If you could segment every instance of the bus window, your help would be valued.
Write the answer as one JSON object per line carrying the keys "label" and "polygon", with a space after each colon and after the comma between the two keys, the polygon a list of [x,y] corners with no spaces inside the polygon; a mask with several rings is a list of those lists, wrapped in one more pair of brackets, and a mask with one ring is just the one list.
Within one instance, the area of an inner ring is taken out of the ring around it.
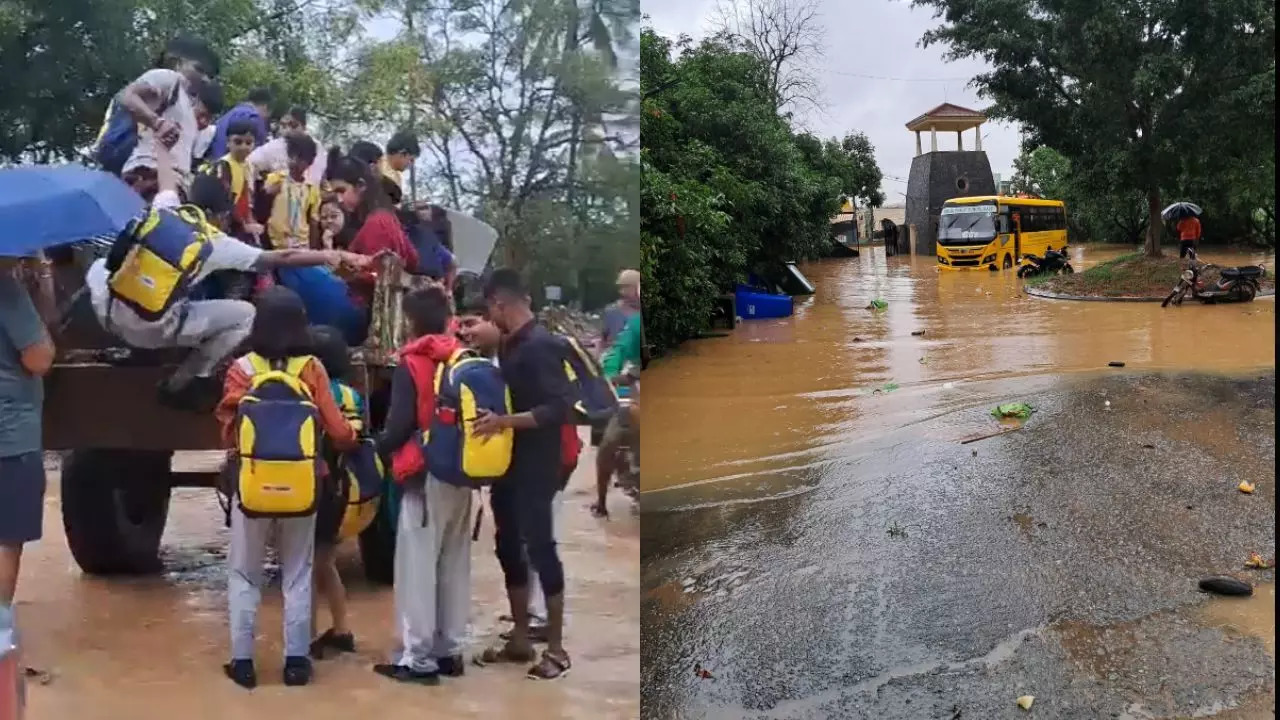
{"label": "bus window", "polygon": [[944,206],[940,212],[937,239],[940,244],[985,244],[996,238],[997,228],[996,204],[972,204]]}

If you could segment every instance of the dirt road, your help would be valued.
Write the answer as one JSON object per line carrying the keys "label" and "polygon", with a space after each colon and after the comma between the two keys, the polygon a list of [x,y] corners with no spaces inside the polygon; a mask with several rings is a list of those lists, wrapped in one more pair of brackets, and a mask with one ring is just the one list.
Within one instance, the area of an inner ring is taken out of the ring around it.
{"label": "dirt road", "polygon": [[[467,676],[432,688],[398,686],[371,673],[371,664],[383,661],[393,642],[391,589],[370,587],[363,579],[354,547],[345,548],[344,577],[348,579],[353,623],[360,652],[357,656],[317,663],[316,683],[307,688],[285,688],[280,682],[280,597],[277,583],[268,590],[259,620],[258,670],[263,684],[252,693],[239,689],[221,674],[228,644],[225,610],[225,529],[212,490],[176,490],[164,544],[165,576],[130,580],[105,580],[84,576],[71,559],[61,527],[57,472],[50,472],[45,511],[45,539],[28,549],[20,582],[18,611],[28,665],[51,673],[48,685],[30,684],[28,720],[215,720],[306,717],[310,720],[402,720],[435,717],[609,718],[636,718],[639,713],[638,519],[629,512],[624,498],[614,498],[613,520],[601,524],[586,513],[593,458],[588,450],[564,500],[560,538],[568,583],[567,645],[575,662],[571,674],[559,682],[541,683],[523,678],[524,667],[468,668]],[[507,610],[498,564],[493,554],[492,525],[487,521],[479,541],[473,545],[472,635],[476,649],[493,640],[505,626],[497,618]],[[208,462],[208,458],[191,453],[176,462]]]}

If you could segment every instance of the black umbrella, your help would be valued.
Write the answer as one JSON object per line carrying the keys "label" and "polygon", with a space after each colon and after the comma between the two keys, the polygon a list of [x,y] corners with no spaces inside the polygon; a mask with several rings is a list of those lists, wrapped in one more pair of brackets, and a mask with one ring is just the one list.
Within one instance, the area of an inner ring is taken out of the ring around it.
{"label": "black umbrella", "polygon": [[1202,210],[1198,205],[1188,202],[1176,202],[1165,208],[1161,214],[1162,218],[1167,221],[1176,221],[1188,217],[1197,217],[1202,214]]}

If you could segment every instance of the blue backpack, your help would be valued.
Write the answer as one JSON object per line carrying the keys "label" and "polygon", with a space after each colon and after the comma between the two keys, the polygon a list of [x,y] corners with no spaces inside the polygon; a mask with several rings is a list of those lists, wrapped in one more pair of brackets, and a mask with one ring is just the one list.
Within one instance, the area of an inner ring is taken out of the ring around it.
{"label": "blue backpack", "polygon": [[[99,134],[95,148],[94,157],[102,169],[115,175],[120,176],[126,163],[136,147],[138,140],[138,124],[125,107],[120,103],[118,94],[111,102],[108,108],[105,121]],[[177,102],[181,86],[176,84],[173,92],[160,106],[155,113],[160,117]]]}
{"label": "blue backpack", "polygon": [[430,227],[425,224],[419,224],[407,229],[407,236],[419,256],[419,263],[415,274],[425,275],[435,278],[443,278],[447,269],[442,262],[443,257],[448,251],[444,247],[435,228]]}
{"label": "blue backpack", "polygon": [[465,350],[456,350],[448,361],[437,364],[435,379],[435,408],[424,439],[423,451],[430,474],[445,482],[466,487],[478,487],[491,484],[504,476],[510,467],[515,433],[510,429],[482,439],[474,434],[474,422],[480,409],[501,415],[513,414],[510,393],[499,369],[493,362]]}

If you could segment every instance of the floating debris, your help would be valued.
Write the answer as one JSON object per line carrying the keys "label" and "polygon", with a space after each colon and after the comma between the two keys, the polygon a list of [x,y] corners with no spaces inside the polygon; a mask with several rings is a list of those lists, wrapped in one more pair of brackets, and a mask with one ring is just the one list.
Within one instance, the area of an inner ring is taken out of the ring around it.
{"label": "floating debris", "polygon": [[701,679],[714,679],[712,673],[701,666],[700,663],[695,662],[694,668],[693,668],[695,676]]}
{"label": "floating debris", "polygon": [[23,672],[25,678],[33,681],[40,685],[45,686],[50,685],[53,681],[53,675],[51,672],[28,666],[24,668]]}
{"label": "floating debris", "polygon": [[866,309],[875,310],[882,310],[886,309],[888,305],[887,301],[879,298],[876,298],[871,300]]}
{"label": "floating debris", "polygon": [[1254,589],[1251,583],[1229,576],[1215,576],[1199,580],[1198,586],[1201,591],[1228,596],[1252,596]]}
{"label": "floating debris", "polygon": [[1125,367],[1125,363],[1118,361],[1113,361],[1108,363],[1109,367],[1121,368]]}
{"label": "floating debris", "polygon": [[922,336],[926,333],[925,332],[924,330],[919,330],[917,331],[913,331],[912,330],[911,335],[917,337]]}
{"label": "floating debris", "polygon": [[1034,408],[1025,403],[1009,403],[996,406],[991,412],[992,416],[1000,419],[1009,418],[1015,418],[1025,420],[1034,412]]}
{"label": "floating debris", "polygon": [[1237,487],[1239,491],[1246,494],[1250,494],[1254,493],[1256,485],[1247,481],[1241,481]]}
{"label": "floating debris", "polygon": [[1035,701],[1035,697],[1031,695],[1025,695],[1017,698],[1016,702],[1018,706],[1024,710],[1029,711]]}

